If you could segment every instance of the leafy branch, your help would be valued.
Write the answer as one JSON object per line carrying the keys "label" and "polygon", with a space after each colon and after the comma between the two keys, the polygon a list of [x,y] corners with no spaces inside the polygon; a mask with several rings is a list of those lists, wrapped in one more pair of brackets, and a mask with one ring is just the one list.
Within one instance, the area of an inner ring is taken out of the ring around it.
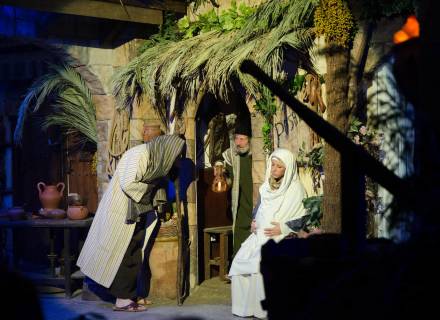
{"label": "leafy branch", "polygon": [[177,24],[179,31],[185,39],[191,38],[200,34],[212,31],[219,31],[225,33],[243,28],[250,16],[255,12],[255,8],[250,7],[242,3],[238,6],[235,1],[232,1],[229,9],[223,11],[218,15],[214,9],[212,9],[206,13],[198,15],[197,20],[193,21],[189,20],[188,15],[179,20]]}
{"label": "leafy branch", "polygon": [[273,141],[272,137],[273,123],[273,118],[277,110],[277,106],[276,101],[274,97],[271,92],[267,88],[263,86],[261,89],[261,94],[260,98],[256,100],[255,110],[262,115],[265,121],[262,128],[263,140],[263,149],[266,154],[270,154],[273,150]]}
{"label": "leafy branch", "polygon": [[305,209],[310,216],[307,222],[306,223],[306,227],[309,228],[317,228],[320,226],[321,222],[322,214],[323,214],[322,203],[323,196],[321,195],[319,196],[313,196],[303,199],[303,204]]}
{"label": "leafy branch", "polygon": [[299,148],[298,156],[297,157],[297,161],[298,165],[306,168],[311,171],[311,176],[313,184],[313,189],[317,194],[321,185],[321,174],[323,171],[324,152],[324,148],[322,143],[315,144],[310,152],[305,152],[305,143],[303,143],[303,146]]}

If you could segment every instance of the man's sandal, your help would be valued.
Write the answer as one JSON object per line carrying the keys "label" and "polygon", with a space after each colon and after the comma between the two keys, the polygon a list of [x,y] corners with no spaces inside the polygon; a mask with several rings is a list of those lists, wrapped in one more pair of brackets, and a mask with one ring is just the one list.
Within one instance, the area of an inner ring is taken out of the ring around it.
{"label": "man's sandal", "polygon": [[121,307],[114,306],[113,309],[113,311],[117,311],[132,312],[141,312],[149,310],[146,307],[135,302],[133,302],[125,306]]}

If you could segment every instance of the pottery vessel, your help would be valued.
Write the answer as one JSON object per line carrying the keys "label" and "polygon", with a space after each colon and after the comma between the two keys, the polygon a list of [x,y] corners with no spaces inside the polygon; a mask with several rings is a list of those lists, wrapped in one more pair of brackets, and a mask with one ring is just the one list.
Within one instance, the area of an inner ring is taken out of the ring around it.
{"label": "pottery vessel", "polygon": [[83,206],[87,205],[87,199],[84,197],[83,197],[77,193],[69,193],[68,196],[68,206]]}
{"label": "pottery vessel", "polygon": [[49,210],[53,209],[57,209],[61,200],[63,196],[63,192],[65,187],[65,184],[61,182],[56,185],[47,185],[42,182],[37,183],[37,188],[39,192],[39,198],[43,208]]}
{"label": "pottery vessel", "polygon": [[81,220],[87,218],[87,217],[89,213],[88,208],[85,206],[79,205],[81,206],[69,206],[67,211],[67,215],[69,219],[74,220]]}

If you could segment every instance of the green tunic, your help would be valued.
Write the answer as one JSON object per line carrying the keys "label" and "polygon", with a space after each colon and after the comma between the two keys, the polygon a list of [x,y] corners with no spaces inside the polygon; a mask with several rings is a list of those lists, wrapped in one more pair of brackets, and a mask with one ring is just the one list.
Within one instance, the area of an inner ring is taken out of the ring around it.
{"label": "green tunic", "polygon": [[252,156],[249,155],[240,156],[240,166],[239,189],[239,193],[237,213],[235,222],[235,226],[233,234],[234,238],[234,246],[233,251],[234,255],[239,249],[241,245],[251,233],[250,228],[252,220],[253,198],[252,164]]}

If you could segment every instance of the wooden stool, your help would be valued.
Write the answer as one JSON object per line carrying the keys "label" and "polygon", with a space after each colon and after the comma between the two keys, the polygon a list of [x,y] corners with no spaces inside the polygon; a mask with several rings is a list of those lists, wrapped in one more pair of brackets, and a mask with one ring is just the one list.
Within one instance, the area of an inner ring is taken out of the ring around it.
{"label": "wooden stool", "polygon": [[[219,266],[219,275],[220,279],[225,280],[225,276],[229,261],[228,260],[228,240],[230,235],[232,235],[232,226],[223,226],[221,227],[213,227],[204,229],[204,257],[205,279],[211,278],[211,266],[214,265]],[[211,257],[211,235],[219,235],[220,240],[220,244],[219,257]]]}

